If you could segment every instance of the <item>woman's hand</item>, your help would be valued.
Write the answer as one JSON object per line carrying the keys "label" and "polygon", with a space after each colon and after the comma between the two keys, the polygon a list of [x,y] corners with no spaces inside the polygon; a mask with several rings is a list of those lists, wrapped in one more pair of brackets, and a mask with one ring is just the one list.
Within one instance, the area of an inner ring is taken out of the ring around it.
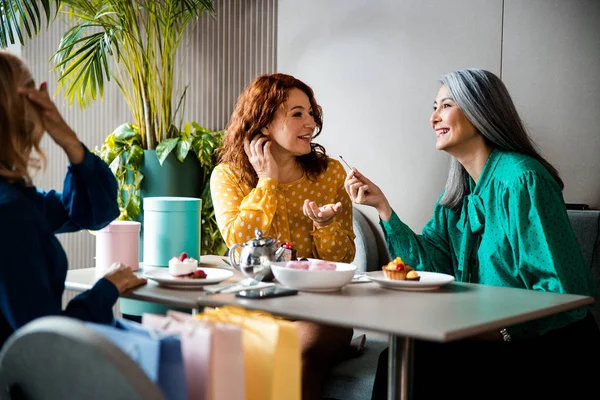
{"label": "woman's hand", "polygon": [[85,156],[85,149],[77,137],[75,133],[67,124],[62,117],[49,95],[46,82],[43,82],[38,90],[34,87],[30,88],[22,88],[18,91],[26,97],[37,109],[44,128],[52,138],[66,153],[71,163],[76,164],[81,163]]}
{"label": "woman's hand", "polygon": [[342,203],[340,202],[333,204],[329,204],[319,207],[315,202],[305,199],[303,206],[303,211],[304,215],[310,218],[317,227],[321,227],[329,225],[330,223],[334,221],[336,215],[341,211],[342,207]]}
{"label": "woman's hand", "polygon": [[279,173],[278,166],[271,152],[271,148],[272,142],[265,136],[257,136],[250,142],[247,140],[244,141],[244,149],[246,154],[258,177],[268,177],[279,181]]}
{"label": "woman's hand", "polygon": [[103,277],[108,280],[115,285],[120,295],[130,290],[143,285],[147,283],[146,279],[137,277],[133,272],[131,268],[121,263],[116,262],[111,265],[108,271]]}
{"label": "woman's hand", "polygon": [[385,221],[389,220],[392,213],[392,210],[387,199],[379,187],[364,176],[355,168],[348,173],[345,181],[344,186],[352,201],[357,204],[362,204],[372,206],[377,210],[381,219]]}

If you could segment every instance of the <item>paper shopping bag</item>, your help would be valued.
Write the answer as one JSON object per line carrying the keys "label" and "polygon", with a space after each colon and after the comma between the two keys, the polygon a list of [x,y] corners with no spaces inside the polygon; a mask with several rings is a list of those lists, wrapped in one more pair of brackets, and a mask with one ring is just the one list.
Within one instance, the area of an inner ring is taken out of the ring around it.
{"label": "paper shopping bag", "polygon": [[119,319],[114,326],[94,323],[87,324],[108,338],[130,356],[160,388],[168,400],[184,400],[188,398],[186,386],[180,338],[169,334],[147,328],[136,322]]}
{"label": "paper shopping bag", "polygon": [[181,338],[186,377],[190,399],[227,400],[245,400],[244,370],[241,329],[234,325],[199,321],[188,314],[169,311],[166,317],[161,315],[144,314],[142,318],[142,324],[149,327],[165,330],[166,332],[179,334]]}
{"label": "paper shopping bag", "polygon": [[248,311],[238,306],[226,306],[219,308],[205,308],[204,312],[194,317],[200,320],[234,324],[242,328],[243,348],[245,370],[246,398],[250,400],[301,400],[301,363],[300,350],[297,329],[292,322],[282,319],[278,319],[267,313]]}

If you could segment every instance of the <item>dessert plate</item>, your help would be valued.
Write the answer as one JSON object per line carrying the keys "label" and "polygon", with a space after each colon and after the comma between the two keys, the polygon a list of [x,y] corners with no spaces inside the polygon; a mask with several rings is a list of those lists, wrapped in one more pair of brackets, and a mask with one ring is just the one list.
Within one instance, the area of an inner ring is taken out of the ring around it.
{"label": "dessert plate", "polygon": [[214,268],[201,268],[206,273],[207,277],[204,279],[191,279],[175,277],[169,274],[168,268],[154,268],[152,269],[144,270],[144,276],[148,279],[155,281],[162,286],[182,288],[200,288],[205,285],[214,284],[221,282],[233,276],[233,271]]}
{"label": "dessert plate", "polygon": [[432,272],[421,271],[417,271],[421,278],[419,281],[393,280],[386,279],[382,271],[366,272],[366,275],[372,280],[384,288],[398,290],[420,291],[433,290],[452,282],[456,279],[453,276],[445,274]]}

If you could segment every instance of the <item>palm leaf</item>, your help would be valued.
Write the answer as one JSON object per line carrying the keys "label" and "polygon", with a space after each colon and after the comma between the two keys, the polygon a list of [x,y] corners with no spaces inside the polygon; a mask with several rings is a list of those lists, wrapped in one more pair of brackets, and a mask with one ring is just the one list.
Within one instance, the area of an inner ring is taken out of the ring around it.
{"label": "palm leaf", "polygon": [[[6,47],[10,44],[14,44],[19,43],[24,46],[24,33],[29,38],[31,38],[39,33],[44,20],[47,26],[55,16],[61,5],[62,0],[0,0],[0,47]],[[43,16],[38,5],[41,5],[44,11]]]}

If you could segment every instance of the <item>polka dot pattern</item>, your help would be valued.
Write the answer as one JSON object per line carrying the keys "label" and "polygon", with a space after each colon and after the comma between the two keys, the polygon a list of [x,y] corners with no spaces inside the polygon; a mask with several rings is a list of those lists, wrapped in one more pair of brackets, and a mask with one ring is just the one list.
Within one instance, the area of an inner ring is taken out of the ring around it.
{"label": "polka dot pattern", "polygon": [[[471,179],[471,192],[463,201],[463,208],[456,213],[436,203],[433,217],[424,227],[421,235],[417,235],[394,214],[389,222],[380,221],[391,257],[399,255],[409,264],[423,270],[437,271],[454,275],[458,281],[553,292],[595,296],[595,286],[592,275],[583,258],[567,215],[562,192],[555,180],[539,162],[529,157],[519,154],[494,150],[488,159],[476,186]],[[587,311],[585,307],[550,317],[512,327],[508,330],[513,337],[538,335],[583,318]],[[470,208],[468,203],[476,199],[479,206]]]}
{"label": "polka dot pattern", "polygon": [[[337,160],[329,159],[327,170],[319,176],[317,181],[312,181],[305,176],[296,181],[283,184],[269,178],[260,178],[257,186],[253,188],[239,182],[237,175],[228,164],[220,164],[213,171],[211,178],[211,193],[219,228],[228,246],[238,243],[243,243],[254,238],[254,228],[260,228],[265,236],[276,238],[279,243],[291,242],[297,250],[298,257],[309,257],[341,262],[350,262],[354,259],[355,249],[352,216],[352,203],[343,186],[346,174],[344,168]],[[302,213],[305,198],[314,201],[319,205],[342,202],[342,210],[330,225],[318,228],[313,226],[313,221]]]}

